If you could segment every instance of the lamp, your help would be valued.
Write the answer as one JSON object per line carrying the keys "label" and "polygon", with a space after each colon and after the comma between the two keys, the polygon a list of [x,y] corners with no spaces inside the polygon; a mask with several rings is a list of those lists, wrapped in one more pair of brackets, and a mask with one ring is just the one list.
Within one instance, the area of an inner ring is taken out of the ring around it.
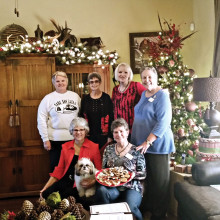
{"label": "lamp", "polygon": [[194,101],[197,101],[210,102],[209,108],[207,108],[204,115],[204,119],[205,123],[209,126],[210,130],[210,132],[208,135],[209,138],[220,138],[220,134],[218,130],[220,123],[220,112],[215,109],[215,104],[216,102],[220,102],[220,78],[215,78],[211,76],[207,78],[195,78],[193,81],[193,95]]}

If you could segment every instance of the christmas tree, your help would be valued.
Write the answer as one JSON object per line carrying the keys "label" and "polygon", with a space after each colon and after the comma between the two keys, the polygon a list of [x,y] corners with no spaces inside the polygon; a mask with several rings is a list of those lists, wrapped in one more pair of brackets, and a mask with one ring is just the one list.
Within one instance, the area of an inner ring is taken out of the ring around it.
{"label": "christmas tree", "polygon": [[179,163],[182,158],[186,156],[186,163],[193,163],[195,160],[196,149],[198,149],[198,140],[201,135],[206,129],[206,125],[203,120],[203,115],[204,109],[192,101],[193,82],[193,78],[196,77],[195,73],[193,69],[188,69],[186,65],[183,64],[182,58],[180,51],[183,45],[183,41],[190,37],[195,33],[192,33],[184,37],[179,36],[179,26],[176,28],[175,24],[168,23],[165,19],[162,25],[159,15],[158,17],[161,28],[161,32],[159,32],[158,36],[153,39],[149,38],[145,50],[148,55],[147,61],[143,62],[150,66],[154,66],[158,72],[158,82],[163,89],[168,89],[170,94],[172,105],[173,116],[171,124],[176,148],[175,159]]}

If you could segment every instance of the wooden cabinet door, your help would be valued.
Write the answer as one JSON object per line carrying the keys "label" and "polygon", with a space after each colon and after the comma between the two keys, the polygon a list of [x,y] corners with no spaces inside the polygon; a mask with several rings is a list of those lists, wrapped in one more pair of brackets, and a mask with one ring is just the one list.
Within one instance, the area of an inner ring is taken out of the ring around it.
{"label": "wooden cabinet door", "polygon": [[8,193],[15,192],[17,191],[18,176],[16,174],[17,170],[16,169],[16,162],[17,152],[12,150],[4,150],[0,151],[0,195],[3,195],[3,197],[6,197]]}
{"label": "wooden cabinet door", "polygon": [[48,152],[39,148],[40,147],[30,147],[30,148],[23,150],[19,150],[18,153],[18,159],[19,159],[17,164],[18,170],[19,179],[18,180],[18,187],[20,192],[31,191],[40,191],[48,180],[49,178],[49,163]]}
{"label": "wooden cabinet door", "polygon": [[49,157],[48,152],[44,150],[40,136],[37,127],[37,111],[40,102],[44,96],[52,91],[51,75],[55,70],[54,58],[44,57],[26,57],[28,58],[16,59],[12,59],[12,71],[14,82],[15,105],[18,102],[17,113],[19,117],[20,123],[17,130],[18,144],[23,149],[18,151],[18,166],[19,184],[18,182],[19,191],[29,191],[40,190],[48,179],[49,171]]}
{"label": "wooden cabinet door", "polygon": [[17,112],[20,122],[20,124],[17,129],[19,146],[42,146],[42,142],[37,128],[37,114],[38,106],[40,102],[44,96],[52,91],[51,76],[55,69],[54,58],[46,57],[27,57],[25,58],[20,58],[12,59],[12,71],[14,83],[14,102],[16,106],[16,99],[17,101]]}
{"label": "wooden cabinet door", "polygon": [[7,147],[15,146],[16,142],[16,131],[15,127],[11,126],[9,126],[10,113],[12,113],[11,118],[11,122],[13,122],[14,118],[14,105],[9,106],[10,100],[13,105],[14,95],[13,84],[13,80],[12,76],[9,71],[11,71],[10,66],[7,66],[6,62],[0,62],[0,150],[4,148],[9,148]]}

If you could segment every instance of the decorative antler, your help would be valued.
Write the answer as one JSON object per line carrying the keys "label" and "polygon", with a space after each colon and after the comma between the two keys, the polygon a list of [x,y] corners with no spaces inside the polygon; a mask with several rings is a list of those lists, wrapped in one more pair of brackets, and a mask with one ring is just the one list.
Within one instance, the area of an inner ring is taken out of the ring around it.
{"label": "decorative antler", "polygon": [[61,36],[61,32],[60,34],[57,34],[53,37],[48,38],[46,41],[47,42],[51,43],[55,40],[57,40],[59,42],[57,39]]}
{"label": "decorative antler", "polygon": [[9,42],[10,37],[14,34],[10,34],[12,35],[7,36],[7,43],[10,44],[10,40]]}

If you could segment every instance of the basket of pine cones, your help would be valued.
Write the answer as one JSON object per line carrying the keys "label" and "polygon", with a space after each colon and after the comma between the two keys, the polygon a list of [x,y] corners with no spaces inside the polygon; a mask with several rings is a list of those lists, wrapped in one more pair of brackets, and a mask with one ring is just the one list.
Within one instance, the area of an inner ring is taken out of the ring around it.
{"label": "basket of pine cones", "polygon": [[[59,192],[55,192],[50,195],[49,195],[47,199],[40,199],[40,198],[33,204],[30,200],[26,200],[23,202],[21,210],[18,213],[14,214],[13,218],[9,218],[9,216],[5,216],[5,219],[24,220],[85,220],[86,218],[84,211],[83,205],[79,203],[76,203],[76,199],[72,196],[70,196],[61,200],[61,198],[59,194]],[[4,213],[0,214],[0,219],[4,219],[3,217],[9,213],[7,212],[8,213]]]}

